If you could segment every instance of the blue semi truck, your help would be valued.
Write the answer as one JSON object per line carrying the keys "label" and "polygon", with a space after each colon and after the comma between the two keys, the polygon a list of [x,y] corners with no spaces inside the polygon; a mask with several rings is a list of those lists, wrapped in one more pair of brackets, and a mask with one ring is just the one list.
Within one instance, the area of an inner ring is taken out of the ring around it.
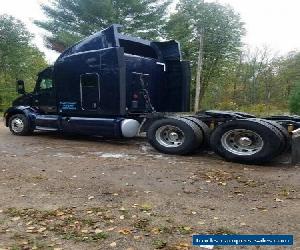
{"label": "blue semi truck", "polygon": [[181,155],[190,154],[202,148],[211,147],[215,152],[228,160],[252,164],[266,162],[290,148],[291,137],[289,132],[300,127],[300,117],[294,116],[276,116],[259,119],[252,115],[239,112],[221,111],[205,111],[193,114],[188,113],[190,108],[190,86],[191,76],[189,62],[182,60],[178,42],[174,41],[158,42],[144,40],[122,34],[117,24],[86,38],[64,51],[53,65],[39,73],[34,91],[26,94],[23,80],[17,81],[17,90],[20,95],[4,114],[5,124],[14,135],[28,135],[37,130],[121,138],[131,138],[146,131],[149,143],[160,152]]}

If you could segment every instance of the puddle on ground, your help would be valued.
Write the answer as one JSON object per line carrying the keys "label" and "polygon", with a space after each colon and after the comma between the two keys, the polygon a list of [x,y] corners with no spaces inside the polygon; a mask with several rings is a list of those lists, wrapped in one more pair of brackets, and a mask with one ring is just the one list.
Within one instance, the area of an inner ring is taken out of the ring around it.
{"label": "puddle on ground", "polygon": [[104,154],[100,155],[100,157],[105,158],[117,158],[117,159],[121,158],[125,158],[136,159],[136,157],[130,156],[126,154],[118,153],[102,153]]}
{"label": "puddle on ground", "polygon": [[120,153],[104,152],[106,153],[102,152],[89,152],[89,154],[95,155],[102,158],[106,158],[123,159],[134,159],[138,158],[136,156],[132,156],[124,153]]}
{"label": "puddle on ground", "polygon": [[86,158],[83,156],[79,156],[77,155],[75,156],[69,153],[57,153],[53,155],[47,155],[49,156],[63,158]]}

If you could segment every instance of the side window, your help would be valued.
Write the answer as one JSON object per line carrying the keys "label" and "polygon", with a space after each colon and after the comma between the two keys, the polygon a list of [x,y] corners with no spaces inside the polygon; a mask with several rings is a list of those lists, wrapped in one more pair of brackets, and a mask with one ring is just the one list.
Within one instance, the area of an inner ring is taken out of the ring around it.
{"label": "side window", "polygon": [[51,89],[53,88],[53,84],[52,79],[48,78],[44,78],[46,79],[41,79],[40,86],[40,90],[44,90]]}
{"label": "side window", "polygon": [[98,88],[99,83],[99,79],[98,74],[85,74],[81,75],[81,84],[82,88]]}
{"label": "side window", "polygon": [[122,47],[124,48],[124,52],[128,54],[151,58],[157,59],[158,57],[155,50],[150,46],[140,43],[128,40],[119,39],[120,47]]}

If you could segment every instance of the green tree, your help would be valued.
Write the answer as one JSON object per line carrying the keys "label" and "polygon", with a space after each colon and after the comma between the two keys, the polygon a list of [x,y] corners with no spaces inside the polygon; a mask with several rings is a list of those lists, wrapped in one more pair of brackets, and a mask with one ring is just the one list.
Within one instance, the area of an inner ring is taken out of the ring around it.
{"label": "green tree", "polygon": [[215,77],[213,82],[209,87],[204,100],[204,104],[211,108],[226,109],[241,110],[252,113],[263,115],[284,113],[288,111],[288,104],[289,96],[297,90],[292,88],[296,83],[300,81],[300,54],[295,52],[279,57],[266,47],[249,50],[245,49],[240,57],[239,63],[233,64],[232,68],[226,67],[226,72],[217,78]]}
{"label": "green tree", "polygon": [[17,79],[23,79],[28,82],[27,86],[32,89],[36,75],[42,68],[46,67],[47,63],[45,61],[44,56],[31,42],[33,37],[26,29],[24,24],[18,20],[8,15],[0,15],[0,111],[6,108],[16,96],[15,83]]}
{"label": "green tree", "polygon": [[295,83],[300,81],[300,52],[291,52],[286,56],[285,56],[278,58],[277,63],[277,70],[278,74],[277,75],[277,79],[282,87],[283,97],[287,99],[290,95],[293,87]]}
{"label": "green tree", "polygon": [[292,94],[290,96],[289,100],[289,104],[290,112],[296,114],[300,115],[300,82],[298,82],[293,89]]}
{"label": "green tree", "polygon": [[170,0],[54,0],[52,5],[42,5],[43,10],[49,20],[35,22],[38,26],[50,32],[50,35],[46,37],[47,45],[54,50],[61,51],[84,37],[109,26],[114,23],[120,24],[124,26],[125,31],[143,38],[159,38],[162,33],[162,28],[165,22],[166,15],[166,10]]}
{"label": "green tree", "polygon": [[[181,44],[182,51],[184,57],[192,62],[192,72],[195,79],[197,68],[197,62],[199,58],[199,53],[201,53],[203,65],[200,81],[201,86],[200,101],[201,102],[210,84],[214,82],[214,79],[219,78],[228,68],[232,67],[232,63],[237,62],[242,44],[241,39],[244,33],[243,23],[241,22],[240,17],[230,6],[225,6],[218,3],[210,3],[199,0],[180,0],[176,8],[176,12],[172,14],[166,26],[168,37],[177,39]],[[199,51],[199,42],[203,41],[202,47],[203,49]]]}

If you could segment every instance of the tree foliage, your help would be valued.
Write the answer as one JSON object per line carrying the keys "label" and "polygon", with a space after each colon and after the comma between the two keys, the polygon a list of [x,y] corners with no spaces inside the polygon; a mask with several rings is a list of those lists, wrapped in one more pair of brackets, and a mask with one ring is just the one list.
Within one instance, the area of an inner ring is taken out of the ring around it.
{"label": "tree foliage", "polygon": [[217,78],[225,73],[238,58],[242,46],[241,39],[244,32],[243,24],[240,19],[240,17],[231,7],[222,5],[218,3],[210,3],[199,0],[180,0],[176,8],[176,12],[172,14],[166,26],[167,33],[169,38],[176,39],[181,43],[181,47],[184,57],[192,62],[193,72],[195,72],[197,59],[199,51],[199,44],[200,36],[203,35],[203,70],[200,81],[202,89],[200,99],[205,95],[208,86]]}
{"label": "tree foliage", "polygon": [[293,90],[290,96],[289,102],[289,106],[291,113],[292,113],[300,115],[300,82],[298,82],[293,89]]}
{"label": "tree foliage", "polygon": [[[35,21],[38,25],[48,31],[47,42],[52,49],[61,50],[88,35],[107,27],[113,23],[119,23],[123,25],[127,33],[144,38],[161,40],[166,39],[174,39],[179,41],[184,59],[191,61],[193,81],[191,86],[194,87],[199,51],[200,36],[203,36],[203,68],[201,76],[201,95],[203,109],[224,109],[239,110],[259,114],[287,112],[289,106],[292,112],[299,112],[294,108],[299,98],[299,87],[295,87],[300,81],[300,52],[292,52],[285,56],[276,56],[268,48],[250,49],[243,49],[241,39],[244,33],[244,26],[239,16],[230,6],[198,0],[179,0],[175,10],[169,17],[166,12],[170,0],[53,0],[51,4],[41,6],[49,19],[42,21]],[[40,52],[30,44],[31,36],[25,28],[23,24],[8,16],[1,16],[0,21],[0,88],[4,86],[14,89],[15,79],[20,78],[31,80],[37,70],[43,67],[45,63]],[[0,103],[5,98],[1,90]]]}
{"label": "tree foliage", "polygon": [[223,109],[240,110],[261,115],[280,113],[284,113],[288,111],[288,101],[290,96],[294,92],[293,87],[300,80],[299,53],[291,53],[286,56],[277,56],[272,53],[270,49],[266,48],[246,50],[240,55],[240,59],[232,67],[227,69],[226,73],[219,76],[209,87],[203,102],[205,107]]}
{"label": "tree foliage", "polygon": [[84,37],[109,26],[114,23],[123,25],[125,32],[139,36],[143,38],[149,38],[158,39],[161,35],[166,16],[166,9],[170,0],[82,0],[54,0],[52,5],[41,5],[48,18],[46,21],[36,21],[35,23],[42,28],[50,32],[46,39],[49,47],[55,50],[61,51],[66,47],[71,45]]}
{"label": "tree foliage", "polygon": [[36,47],[31,44],[32,36],[26,29],[23,23],[13,17],[6,15],[0,15],[0,111],[10,105],[11,100],[16,97],[15,86],[16,79],[23,79],[29,82],[29,88],[32,88],[35,77],[38,71],[39,71],[46,66],[44,56]]}

